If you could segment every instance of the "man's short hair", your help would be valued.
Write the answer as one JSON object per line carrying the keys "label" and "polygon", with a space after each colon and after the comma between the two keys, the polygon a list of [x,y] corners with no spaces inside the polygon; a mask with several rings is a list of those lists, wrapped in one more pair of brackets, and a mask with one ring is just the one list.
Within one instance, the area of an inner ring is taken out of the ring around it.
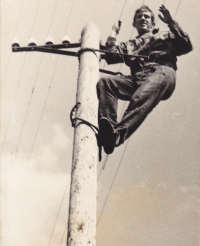
{"label": "man's short hair", "polygon": [[140,8],[135,11],[135,14],[133,20],[133,25],[135,22],[136,16],[138,13],[146,11],[146,12],[150,12],[151,14],[151,20],[154,25],[155,20],[155,16],[153,12],[148,6],[144,5],[143,4]]}

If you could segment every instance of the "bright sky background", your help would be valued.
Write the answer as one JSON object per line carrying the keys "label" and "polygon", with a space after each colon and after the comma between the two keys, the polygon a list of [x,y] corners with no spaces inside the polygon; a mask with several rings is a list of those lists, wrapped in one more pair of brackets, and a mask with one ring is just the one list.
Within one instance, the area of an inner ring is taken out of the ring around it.
{"label": "bright sky background", "polygon": [[[1,107],[1,135],[2,209],[2,234],[1,238],[3,246],[62,246],[66,245],[72,147],[74,130],[71,126],[69,115],[72,108],[75,104],[78,69],[78,59],[73,57],[33,52],[11,53],[12,39],[18,38],[22,47],[27,45],[30,37],[34,37],[39,45],[43,45],[48,35],[52,36],[56,43],[61,43],[62,38],[66,33],[74,44],[79,40],[83,27],[90,21],[96,24],[101,33],[101,39],[104,44],[114,22],[120,18],[122,25],[118,40],[125,41],[129,39],[133,30],[131,23],[134,12],[141,4],[143,0],[73,0],[1,0],[1,7]],[[128,142],[116,149],[108,159],[105,169],[100,171],[106,157],[103,154],[103,161],[98,164],[97,246],[198,246],[199,242],[199,158],[200,95],[199,72],[200,37],[199,33],[200,19],[200,0],[166,0],[165,5],[190,37],[194,46],[194,51],[178,59],[177,84],[175,92],[170,99],[159,104]],[[144,0],[145,4],[151,8],[157,16],[159,7],[165,0]],[[102,59],[100,66],[113,71],[119,70],[125,74],[129,74],[129,69],[121,65],[107,66]],[[157,27],[168,28],[158,19]],[[120,115],[124,104],[120,102],[119,109]],[[132,36],[136,35],[135,29]]]}

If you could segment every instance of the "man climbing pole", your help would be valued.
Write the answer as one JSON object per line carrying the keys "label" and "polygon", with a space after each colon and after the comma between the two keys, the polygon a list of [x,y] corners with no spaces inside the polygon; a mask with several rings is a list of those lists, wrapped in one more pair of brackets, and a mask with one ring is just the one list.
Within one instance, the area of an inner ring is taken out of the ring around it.
{"label": "man climbing pole", "polygon": [[[168,9],[163,5],[158,9],[163,15],[158,15],[161,20],[168,25],[169,30],[165,31],[161,31],[155,28],[155,17],[153,11],[144,5],[136,11],[133,20],[133,25],[137,30],[138,36],[132,40],[118,44],[117,45],[116,38],[120,30],[120,23],[115,23],[112,28],[111,36],[108,37],[106,44],[106,50],[111,52],[106,54],[106,60],[108,64],[125,62],[126,65],[130,67],[131,76],[118,76],[118,75],[101,78],[97,85],[97,93],[99,101],[98,117],[99,129],[98,145],[103,147],[106,154],[111,154],[116,146],[121,145],[127,138],[131,136],[141,124],[147,116],[160,101],[168,99],[172,94],[175,88],[175,79],[177,67],[176,65],[177,59],[176,57],[187,53],[192,50],[192,45],[188,36],[181,28],[178,24],[172,17]],[[130,102],[120,122],[117,122],[117,105],[118,99],[124,100]]]}

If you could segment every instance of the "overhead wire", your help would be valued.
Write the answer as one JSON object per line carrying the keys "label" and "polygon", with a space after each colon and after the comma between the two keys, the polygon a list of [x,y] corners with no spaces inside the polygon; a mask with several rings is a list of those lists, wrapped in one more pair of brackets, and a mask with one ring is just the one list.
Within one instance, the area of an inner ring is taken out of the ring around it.
{"label": "overhead wire", "polygon": [[[118,19],[121,20],[122,15],[126,4],[126,0],[124,0],[124,5],[123,3],[122,10],[121,11]],[[106,60],[104,63],[103,69],[105,69],[106,64]],[[101,73],[101,75],[102,75],[102,74]]]}
{"label": "overhead wire", "polygon": [[[156,25],[159,19],[158,15],[157,18],[155,22]],[[161,5],[165,5],[166,0],[164,0],[163,4]]]}
{"label": "overhead wire", "polygon": [[[99,181],[102,171],[105,167],[109,157],[109,155],[106,155],[106,156],[103,163],[102,167],[98,176],[98,181]],[[110,191],[109,191],[107,196],[102,210],[99,218],[97,224],[98,225],[100,219],[104,208],[108,197]],[[121,111],[120,118],[122,118],[123,112],[125,108],[126,104],[126,102],[124,102],[123,106]],[[132,36],[135,29],[136,28],[133,28],[129,39],[131,39]],[[119,73],[122,67],[123,63],[121,63],[119,68],[118,71]],[[120,163],[118,166],[117,170],[115,174],[115,177],[118,171],[119,167],[119,165],[121,164],[121,160]],[[126,149],[128,143],[130,139],[130,137],[127,141],[125,148]],[[114,179],[111,185],[110,189],[111,191],[114,182]],[[143,0],[142,5],[144,4],[144,0]],[[123,157],[124,153],[124,151],[122,155]],[[122,161],[122,158],[121,159]]]}
{"label": "overhead wire", "polygon": [[[14,38],[15,38],[17,27],[19,19],[19,15],[20,16],[23,4],[22,3],[25,1],[23,0],[22,0],[20,7],[20,9],[17,22],[16,23],[16,27],[14,33]],[[36,17],[36,13],[37,14],[40,1],[40,0],[38,2],[38,3],[35,16],[34,17],[33,25],[32,26],[30,34],[31,32],[32,34],[32,32],[34,25]],[[10,57],[10,54],[13,52],[11,51],[10,51],[7,65],[6,66],[5,75],[3,81],[3,83],[6,75],[6,74],[9,61]]]}
{"label": "overhead wire", "polygon": [[[103,208],[99,217],[97,224],[98,225],[102,215],[104,209],[109,195],[112,188],[118,172],[124,156],[129,142],[130,141],[130,137],[127,141],[127,142],[122,155],[116,171],[113,179],[109,190],[105,201],[103,207]],[[65,234],[67,230],[67,227],[66,227],[63,234],[61,239],[60,244],[61,245]],[[58,216],[57,214],[56,221],[58,217]],[[100,176],[101,175],[99,175],[98,180]],[[54,227],[55,229],[55,225],[54,223]],[[61,204],[63,202],[62,200]],[[104,164],[105,166],[105,163]],[[59,210],[60,212],[60,209]],[[51,235],[52,237],[52,234]]]}
{"label": "overhead wire", "polygon": [[119,19],[120,20],[122,16],[126,3],[126,0],[124,0],[124,3],[120,14]]}
{"label": "overhead wire", "polygon": [[[22,135],[23,129],[25,125],[26,120],[28,113],[29,108],[31,103],[32,94],[31,93],[30,99],[28,105],[27,111],[26,112],[25,119],[22,126],[22,130],[21,130],[19,139],[18,143],[19,145],[20,141]],[[57,5],[58,0],[56,2],[56,3],[53,13],[52,19],[53,18],[55,11],[55,9]],[[39,69],[38,69],[36,79],[34,83],[35,86],[36,83]],[[36,13],[37,13],[39,5],[40,0],[39,0]],[[39,67],[40,69],[40,67],[42,60],[41,58],[40,60]],[[13,211],[13,216],[11,216],[11,223],[12,225],[12,217],[14,216],[14,212]],[[19,193],[16,200],[16,204],[17,202],[19,197]],[[33,27],[32,25],[31,32],[32,34],[33,28]],[[11,228],[11,224],[10,227],[9,231],[10,233]],[[24,174],[25,176],[26,171],[25,169]],[[36,18],[36,16],[34,19],[34,23]],[[48,31],[48,33],[50,29],[49,27]],[[15,152],[15,156],[16,158],[16,154]],[[50,24],[51,26],[51,21]],[[34,85],[33,87],[34,90]],[[40,57],[42,58],[42,56]],[[33,94],[33,91],[32,92]],[[27,166],[26,167],[27,169]]]}
{"label": "overhead wire", "polygon": [[[177,7],[175,12],[173,16],[174,18],[175,19],[179,9],[182,2],[182,0],[180,0]],[[174,172],[177,176],[177,178],[180,178],[180,174],[177,174],[176,171]],[[184,180],[185,180],[185,179],[184,178]]]}
{"label": "overhead wire", "polygon": [[66,34],[68,27],[70,18],[71,18],[72,13],[74,6],[74,4],[76,0],[71,0],[73,1],[71,7],[70,12],[68,17],[67,24],[65,28],[65,33],[63,34]]}
{"label": "overhead wire", "polygon": [[56,71],[58,58],[55,59],[57,59],[56,62],[55,67],[54,65],[53,75],[50,81],[49,88],[48,86],[48,90],[45,100],[44,105],[43,105],[41,114],[39,120],[35,135],[33,139],[33,143],[30,151],[28,160],[30,160],[31,156],[35,143],[39,130],[40,125],[42,121],[43,116],[46,104],[47,103],[51,88],[52,85],[55,72]]}
{"label": "overhead wire", "polygon": [[[33,96],[33,92],[35,88],[36,84],[38,80],[38,77],[41,66],[43,59],[44,54],[43,52],[40,58],[39,64],[36,76],[36,80],[35,78],[32,91],[28,104],[28,105],[25,116],[22,126],[22,127],[19,138],[19,143],[21,140],[21,139],[25,125],[26,123],[29,110]],[[57,6],[58,0],[56,0],[55,6],[54,8],[52,17],[50,23],[48,30],[47,35],[48,36],[52,23],[53,18],[55,14],[55,11]],[[16,157],[16,152],[15,155]]]}
{"label": "overhead wire", "polygon": [[[126,100],[123,104],[123,105],[119,119],[120,118],[121,119],[123,115],[123,113],[125,109],[127,103]],[[105,158],[104,162],[103,167],[105,167],[106,163],[108,160],[108,154]],[[135,27],[133,27],[129,40],[130,40],[135,30]],[[118,71],[119,72],[120,72],[123,65],[123,63],[121,63],[119,68]],[[146,0],[143,0],[142,4],[140,5],[143,6],[145,2],[145,1]],[[163,5],[165,4],[166,0],[164,0]],[[158,19],[157,17],[156,24],[158,20]]]}
{"label": "overhead wire", "polygon": [[59,246],[61,246],[61,245],[63,241],[65,233],[66,235],[67,230],[67,226],[66,226],[63,232]]}
{"label": "overhead wire", "polygon": [[[24,68],[25,62],[27,58],[27,54],[25,54],[21,68],[18,81],[16,90],[15,91],[14,98],[11,109],[11,112],[8,119],[8,123],[5,130],[5,134],[2,142],[1,151],[2,152],[5,142],[9,126],[11,119],[11,118],[13,111],[14,106],[18,91],[20,82],[21,80],[22,72]],[[31,31],[32,30],[34,25],[35,25],[35,21],[38,11],[38,10],[40,4],[40,0],[38,0],[38,1],[36,9],[34,18]],[[20,16],[21,10],[22,4],[21,3],[19,14]],[[17,23],[16,25],[16,28],[14,34],[15,35],[17,27]],[[11,217],[11,225],[12,223],[12,215]],[[17,145],[19,145],[19,142],[17,142]],[[9,227],[9,231],[10,229],[12,227]],[[17,22],[18,24],[18,21]]]}
{"label": "overhead wire", "polygon": [[[48,244],[48,246],[50,246],[51,240],[55,229],[58,218],[62,207],[62,205],[64,201],[65,196],[68,188],[69,182],[68,182],[64,192],[64,194],[61,200],[58,211],[55,222],[54,223],[50,237]],[[70,178],[69,179],[70,181]]]}
{"label": "overhead wire", "polygon": [[[6,137],[10,123],[12,114],[13,114],[13,111],[15,103],[17,96],[20,83],[23,70],[24,70],[25,61],[27,57],[27,53],[26,52],[24,58],[20,72],[18,81],[16,90],[15,91],[14,98],[11,109],[11,112],[9,116],[7,125],[5,130],[5,134],[2,142],[1,151],[2,151],[4,146]],[[30,35],[31,35],[33,28],[35,24],[36,16],[37,15],[40,2],[40,0],[38,0],[38,2],[35,15],[34,18],[33,24],[32,25]]]}
{"label": "overhead wire", "polygon": [[[5,69],[3,80],[2,79],[1,86],[5,83],[4,82],[6,77],[9,61],[10,63],[10,56],[12,52],[11,50],[9,53],[9,55]],[[19,16],[20,16],[24,0],[21,1],[20,9],[18,15],[16,23],[15,21],[16,25],[15,24],[14,38],[15,38],[17,28],[19,20]]]}
{"label": "overhead wire", "polygon": [[99,179],[101,175],[102,170],[104,169],[107,162],[108,156],[110,155],[106,155],[104,159],[103,164],[100,169],[100,172],[99,172],[97,181],[99,181]]}
{"label": "overhead wire", "polygon": [[[179,8],[182,1],[183,0],[180,0],[178,6],[174,15],[174,19],[175,18]],[[129,144],[127,143],[122,155],[122,159],[120,161],[120,165],[121,163],[123,158],[128,145]],[[163,6],[165,4],[166,0],[164,0]],[[129,137],[128,141],[129,143],[130,138]],[[115,180],[116,176],[116,174],[114,178]],[[126,103],[125,101],[124,105],[125,107],[125,103]],[[114,181],[112,184],[113,186]],[[109,191],[110,193],[111,188]],[[118,173],[118,168],[117,171]],[[107,198],[106,199],[107,201]]]}
{"label": "overhead wire", "polygon": [[[109,194],[113,186],[115,178],[116,178],[119,168],[122,162],[123,158],[125,154],[125,152],[127,148],[130,138],[127,140],[127,141],[126,145],[123,151],[122,156],[121,158],[115,174],[113,180],[111,184],[111,186],[106,197],[103,207],[98,220],[97,224],[97,226],[100,220],[104,209],[108,198],[109,196]],[[177,12],[178,14],[178,10],[180,6],[182,0],[180,0],[180,1],[175,12],[174,17],[175,19]]]}
{"label": "overhead wire", "polygon": [[[118,19],[120,20],[123,14],[124,8],[125,10],[126,1],[127,0],[125,0],[123,6],[122,5],[122,10],[121,11]],[[108,155],[106,155],[104,159],[104,163],[103,161],[104,165],[103,163],[100,173],[101,174],[102,169],[104,169],[107,161],[108,159]],[[104,63],[103,69],[105,69],[106,64],[106,60]],[[119,70],[118,68],[118,72],[120,72],[122,65],[121,63]],[[100,177],[100,175],[98,176]],[[132,34],[131,35],[132,37]],[[101,75],[102,77],[102,74]]]}
{"label": "overhead wire", "polygon": [[[103,169],[104,169],[108,160],[109,156],[107,154],[104,159],[102,167],[98,178],[99,180],[102,170]],[[122,110],[121,109],[120,120],[122,117],[122,115],[126,105],[126,102],[124,102]],[[135,29],[135,27],[133,27],[129,40],[130,40],[132,36]],[[123,65],[123,63],[121,63],[119,68],[118,71],[119,72],[120,72]],[[144,2],[144,0],[143,1],[142,6]],[[106,65],[106,62],[105,63]]]}
{"label": "overhead wire", "polygon": [[111,184],[105,200],[104,203],[104,204],[99,217],[97,223],[97,227],[98,225],[100,220],[106,204],[107,202],[107,198],[108,200],[109,195],[114,183],[116,177],[118,172],[124,156],[126,150],[129,142],[130,141],[130,137],[127,141],[123,152],[119,163],[117,167],[116,171]]}
{"label": "overhead wire", "polygon": [[[122,9],[120,14],[119,20],[121,17],[125,7],[125,4],[126,4],[126,0],[124,1],[124,4],[122,8]],[[67,228],[64,231],[62,236],[62,239],[61,238],[60,245],[60,246],[63,240],[63,238],[66,232]],[[104,64],[104,67],[105,67],[105,64]],[[101,171],[100,171],[100,174],[101,174]],[[56,218],[56,221],[58,216]],[[102,170],[102,169],[101,169]],[[99,175],[100,176],[100,175]]]}
{"label": "overhead wire", "polygon": [[[99,222],[101,218],[101,216],[105,207],[109,194],[112,188],[116,177],[121,164],[127,148],[130,138],[129,138],[127,142],[124,150],[120,161],[115,174],[114,177],[113,182],[112,180],[111,186],[110,188],[106,199],[101,213],[99,217],[97,225],[98,225]],[[63,201],[63,199],[62,199],[60,207],[57,215],[56,220],[57,221],[59,213],[60,213],[60,209]],[[64,234],[66,233],[67,227],[64,231],[60,244],[60,246],[63,240]],[[51,236],[52,238],[53,233],[56,223],[55,221],[54,226]],[[180,4],[179,5],[180,7]],[[49,242],[50,244],[50,241]]]}
{"label": "overhead wire", "polygon": [[[54,223],[50,238],[48,245],[49,246],[55,229],[57,221],[59,217],[60,212],[62,207],[62,205],[64,201],[65,194],[68,187],[68,184],[67,186],[64,193],[63,197],[60,203],[59,209]],[[38,133],[39,128],[42,118],[45,107],[49,96],[49,92],[51,92],[48,90],[42,112],[37,129],[34,139],[34,140],[29,157],[29,161],[30,160],[32,151],[34,146],[35,141]],[[65,34],[66,34],[67,29],[69,25],[69,23],[73,10],[74,4],[76,0],[71,0],[73,1],[71,6],[70,11],[67,22],[64,35]],[[57,56],[56,64],[54,70],[49,87],[50,88],[55,74],[56,68],[58,64],[59,56]],[[66,227],[62,236],[62,238],[60,242],[60,246],[61,244],[64,236],[67,229],[67,227]]]}
{"label": "overhead wire", "polygon": [[174,15],[174,19],[175,18],[177,14],[182,1],[183,0],[180,0],[175,13]]}
{"label": "overhead wire", "polygon": [[[39,129],[43,116],[43,115],[45,108],[46,104],[48,100],[49,95],[51,86],[52,85],[55,73],[58,63],[59,59],[59,56],[56,56],[56,65],[55,63],[53,74],[50,81],[48,92],[46,96],[42,111],[36,131],[33,142],[29,156],[29,161],[31,157],[31,156],[35,143],[38,133]],[[69,20],[70,20],[74,5],[74,4],[76,0],[71,0],[73,1],[71,6],[69,15],[67,20],[67,24],[66,25],[64,34],[66,34],[67,29],[69,24]]]}
{"label": "overhead wire", "polygon": [[[19,139],[18,143],[20,143],[22,136],[23,132],[26,122],[28,114],[29,108],[30,107],[32,98],[36,83],[37,83],[37,80],[39,72],[40,66],[41,68],[43,54],[42,53],[41,58],[39,62],[39,68],[36,75],[36,80],[35,78],[34,82],[31,95],[29,100],[28,105],[25,116],[22,126],[22,128],[20,132]],[[15,158],[17,154],[17,150],[15,153]]]}
{"label": "overhead wire", "polygon": [[[112,189],[114,182],[115,179],[120,166],[126,150],[128,143],[128,141],[131,139],[128,139],[126,146],[121,159],[120,162],[120,164],[118,166],[117,171],[112,182],[110,190]],[[100,219],[102,214],[103,210],[102,211],[100,217],[98,221],[98,223]],[[178,8],[179,8],[181,1],[182,0],[180,0]],[[106,202],[105,200],[104,206],[105,208]],[[48,92],[47,96],[48,98],[49,90]],[[61,242],[62,244],[63,236],[62,238]],[[56,221],[58,217],[58,216],[57,214]],[[46,101],[45,99],[45,105],[46,103],[47,99]],[[54,234],[51,234],[51,238],[52,236]],[[60,209],[59,207],[59,211],[60,213]],[[54,223],[54,227],[55,229],[55,225]],[[55,73],[55,68],[54,71]],[[178,12],[177,10],[176,12]],[[109,196],[109,193],[108,194]],[[66,230],[65,231],[66,233]]]}
{"label": "overhead wire", "polygon": [[[125,109],[127,102],[124,102],[121,112],[119,119],[120,118],[121,119],[123,115],[123,113]],[[134,31],[135,31],[135,27],[133,27],[133,29],[129,39],[130,40],[133,35]],[[123,65],[123,63],[121,63],[120,66],[119,71],[120,71]],[[143,0],[142,4],[141,5],[141,6],[144,5],[145,0]],[[163,5],[165,4],[166,0],[164,0]],[[157,21],[156,22],[157,24]]]}
{"label": "overhead wire", "polygon": [[[114,181],[120,166],[123,159],[123,157],[124,155],[129,142],[130,138],[129,138],[126,143],[124,150],[122,154],[122,156],[117,168],[116,172],[115,173],[114,178],[111,184],[111,186],[108,193],[102,209],[100,216],[98,220],[97,225],[98,225],[100,219],[106,204],[110,191],[111,190],[114,183]],[[126,103],[125,101],[121,112],[120,118],[122,118],[122,116]],[[104,161],[103,167],[104,165],[104,168],[108,160],[108,155],[107,155]],[[130,38],[131,38],[135,29],[134,27],[131,33]],[[98,181],[100,178],[100,174],[101,176],[102,168],[98,177]],[[143,0],[142,4],[140,5],[142,6],[144,4],[145,0]],[[122,65],[121,63],[120,70]]]}

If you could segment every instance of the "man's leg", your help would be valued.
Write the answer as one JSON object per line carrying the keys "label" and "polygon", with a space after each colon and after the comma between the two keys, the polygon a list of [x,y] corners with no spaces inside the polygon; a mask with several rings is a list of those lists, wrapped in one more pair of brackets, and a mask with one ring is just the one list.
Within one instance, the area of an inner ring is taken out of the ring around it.
{"label": "man's leg", "polygon": [[[157,66],[154,71],[148,70],[144,71],[144,75],[140,81],[137,82],[141,84],[132,96],[128,107],[124,114],[124,115],[121,121],[115,128],[116,130],[120,132],[120,137],[118,145],[122,144],[141,124],[154,107],[158,104],[160,100],[164,100],[168,97],[170,97],[175,87],[175,72],[172,68],[165,66]],[[137,80],[140,78],[138,76]]]}
{"label": "man's leg", "polygon": [[97,84],[97,94],[99,101],[98,117],[99,121],[102,117],[106,117],[111,123],[113,127],[117,124],[117,115],[118,99],[125,100],[129,100],[136,89],[136,86],[134,85],[132,76],[121,76],[115,75],[117,76],[110,76],[101,78]]}
{"label": "man's leg", "polygon": [[110,77],[105,77],[100,80],[97,85],[97,93],[99,101],[98,121],[99,125],[99,130],[98,145],[104,147],[104,151],[108,154],[110,154],[113,152],[116,140],[117,134],[114,129],[117,124],[117,113],[118,99],[125,100],[130,100],[131,96],[135,90],[132,76],[108,76]]}

